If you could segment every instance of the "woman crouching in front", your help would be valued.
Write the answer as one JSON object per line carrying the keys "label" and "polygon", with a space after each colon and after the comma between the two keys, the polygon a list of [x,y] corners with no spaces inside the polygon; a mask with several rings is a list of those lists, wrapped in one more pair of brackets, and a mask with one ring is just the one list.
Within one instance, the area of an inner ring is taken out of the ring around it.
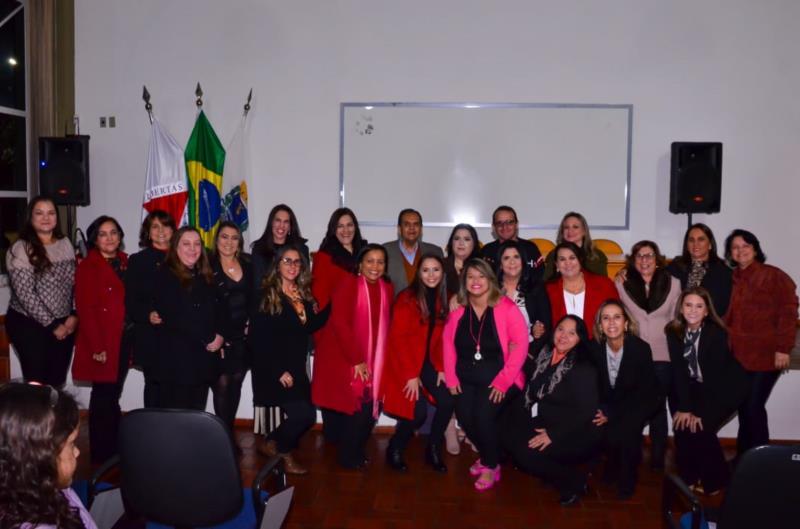
{"label": "woman crouching in front", "polygon": [[479,450],[480,458],[470,467],[470,474],[478,477],[474,487],[479,491],[487,490],[500,480],[498,417],[507,395],[522,388],[524,381],[522,369],[528,351],[528,330],[526,322],[515,303],[501,293],[490,265],[481,259],[469,259],[464,266],[465,271],[461,277],[458,299],[460,306],[450,314],[444,330],[443,349],[446,384],[452,395],[456,395],[456,414],[467,435]]}
{"label": "woman crouching in front", "polygon": [[560,494],[560,503],[564,506],[575,504],[586,490],[586,474],[576,466],[589,459],[602,441],[602,425],[605,420],[599,412],[598,376],[589,354],[588,334],[583,320],[573,315],[565,315],[557,322],[551,343],[543,348],[536,358],[529,363],[532,373],[525,388],[524,399],[518,399],[505,415],[503,423],[503,445],[519,468],[543,479],[555,486]]}

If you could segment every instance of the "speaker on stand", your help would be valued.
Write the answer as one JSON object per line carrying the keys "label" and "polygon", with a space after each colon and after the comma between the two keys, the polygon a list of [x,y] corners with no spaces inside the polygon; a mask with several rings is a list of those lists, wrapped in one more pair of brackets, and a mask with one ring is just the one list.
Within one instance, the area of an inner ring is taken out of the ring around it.
{"label": "speaker on stand", "polygon": [[51,197],[57,206],[66,206],[67,235],[74,237],[76,219],[75,206],[90,206],[89,145],[89,135],[71,135],[63,137],[39,137],[39,193]]}
{"label": "speaker on stand", "polygon": [[672,142],[671,148],[670,197],[669,212],[678,214],[683,213],[688,213],[688,225],[692,226],[692,213],[718,213],[721,207],[722,144],[718,142]]}

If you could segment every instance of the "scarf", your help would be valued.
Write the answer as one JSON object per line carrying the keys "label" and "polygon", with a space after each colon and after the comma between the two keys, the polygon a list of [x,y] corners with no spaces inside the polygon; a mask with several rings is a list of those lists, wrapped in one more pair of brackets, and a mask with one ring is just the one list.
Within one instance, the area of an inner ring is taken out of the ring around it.
{"label": "scarf", "polygon": [[648,296],[644,281],[638,271],[629,269],[626,280],[623,284],[625,291],[637,306],[649,314],[661,307],[666,300],[670,292],[671,284],[671,274],[666,270],[662,268],[657,268],[651,280],[650,285],[649,296]]}
{"label": "scarf", "polygon": [[[368,369],[372,376],[371,384],[358,381],[358,386],[364,390],[362,394],[369,392],[373,405],[373,417],[377,418],[380,412],[379,405],[379,399],[390,317],[390,300],[388,294],[388,285],[382,280],[377,281],[380,291],[380,307],[372,307],[367,282],[361,275],[357,280],[356,307],[353,324],[358,347],[366,353],[365,357]],[[379,310],[378,329],[373,328],[371,315],[373,310]],[[372,346],[374,339],[377,335],[374,349]]]}
{"label": "scarf", "polygon": [[686,359],[689,370],[689,375],[691,379],[703,382],[699,372],[697,344],[701,331],[701,328],[695,331],[691,331],[687,329],[684,341],[684,358]]}
{"label": "scarf", "polygon": [[536,360],[535,370],[528,383],[525,394],[525,406],[530,409],[534,403],[539,401],[554,390],[560,382],[565,374],[572,368],[575,363],[575,357],[574,350],[569,352],[566,357],[554,366],[551,363],[553,353],[553,349],[548,346],[541,351]]}
{"label": "scarf", "polygon": [[686,288],[689,289],[701,286],[702,282],[707,271],[709,262],[697,261],[692,261],[687,278]]}

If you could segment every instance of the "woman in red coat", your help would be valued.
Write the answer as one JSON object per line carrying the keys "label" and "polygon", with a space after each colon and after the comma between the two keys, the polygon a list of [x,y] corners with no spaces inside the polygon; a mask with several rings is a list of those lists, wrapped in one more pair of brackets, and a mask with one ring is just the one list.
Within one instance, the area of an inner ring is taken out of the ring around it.
{"label": "woman in red coat", "polygon": [[125,300],[124,275],[127,268],[127,255],[121,250],[124,233],[117,221],[109,216],[100,216],[87,228],[89,253],[77,268],[75,286],[75,302],[80,321],[76,341],[75,356],[72,368],[73,379],[93,382],[89,406],[89,426],[91,457],[92,463],[101,463],[117,453],[117,434],[120,417],[119,400],[129,364],[128,348],[122,344],[125,321]]}
{"label": "woman in red coat", "polygon": [[[608,277],[592,273],[584,269],[585,257],[583,249],[572,242],[564,241],[557,245],[554,249],[557,274],[555,278],[547,282],[546,287],[547,293],[550,300],[552,321],[557,322],[566,314],[576,315],[586,321],[594,321],[596,313],[600,305],[608,299],[619,300],[619,295],[613,283]],[[592,339],[592,329],[588,328],[589,338]]]}
{"label": "woman in red coat", "polygon": [[315,405],[344,414],[338,453],[339,464],[347,468],[362,468],[366,463],[364,449],[379,412],[379,400],[393,294],[392,287],[385,274],[387,259],[385,247],[375,244],[368,244],[362,248],[358,258],[359,276],[347,276],[332,293],[330,317],[327,326],[332,334],[329,347],[316,350],[312,386],[312,399]]}
{"label": "woman in red coat", "polygon": [[448,311],[448,301],[443,258],[429,254],[422,257],[414,280],[411,285],[400,293],[395,301],[389,335],[384,376],[384,412],[398,419],[396,431],[389,443],[386,454],[387,463],[396,470],[407,471],[403,455],[404,450],[414,433],[426,420],[427,410],[426,395],[437,406],[429,434],[425,459],[437,472],[446,472],[447,468],[442,460],[441,451],[444,434],[455,407],[455,401],[444,383],[444,369],[442,353],[442,334]]}
{"label": "woman in red coat", "polygon": [[[362,238],[357,218],[350,208],[343,207],[334,211],[330,218],[325,236],[313,259],[311,293],[323,311],[330,303],[332,292],[338,284],[357,273],[357,257],[361,248],[367,243]],[[323,424],[323,434],[326,440],[335,444],[341,438],[344,414],[328,409],[321,409]],[[314,366],[314,379],[316,376],[317,370],[316,355],[326,356],[327,352],[337,347],[331,325],[327,325],[314,334],[315,359]]]}

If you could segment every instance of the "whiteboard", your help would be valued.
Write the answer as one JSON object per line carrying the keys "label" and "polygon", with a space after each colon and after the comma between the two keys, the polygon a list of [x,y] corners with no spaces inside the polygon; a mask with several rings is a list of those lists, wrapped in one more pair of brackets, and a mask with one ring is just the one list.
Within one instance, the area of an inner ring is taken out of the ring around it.
{"label": "whiteboard", "polygon": [[489,227],[493,210],[500,204],[511,205],[517,212],[521,228],[557,228],[564,213],[573,210],[584,214],[593,229],[629,229],[630,180],[633,106],[629,104],[544,104],[528,103],[488,104],[447,103],[342,103],[340,126],[340,205],[352,208],[363,225],[395,226],[398,211],[409,206],[421,211],[426,226],[452,226],[459,222],[468,222],[477,227]]}

